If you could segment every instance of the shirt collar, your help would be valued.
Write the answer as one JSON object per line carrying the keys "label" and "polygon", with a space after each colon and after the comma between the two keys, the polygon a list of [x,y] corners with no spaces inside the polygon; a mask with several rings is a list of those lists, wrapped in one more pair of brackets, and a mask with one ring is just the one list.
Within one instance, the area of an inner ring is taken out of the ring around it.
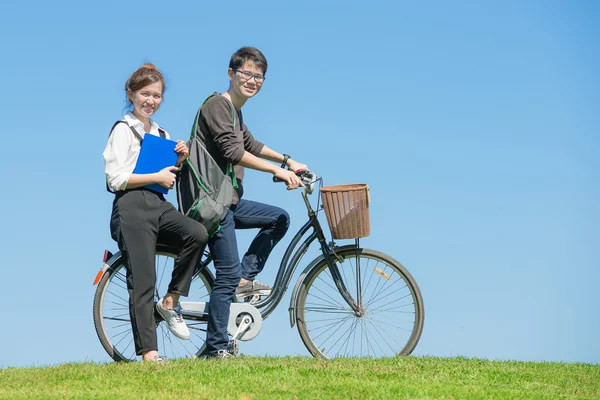
{"label": "shirt collar", "polygon": [[[143,134],[144,133],[144,126],[143,122],[138,119],[132,112],[127,112],[127,113],[124,117],[124,119],[129,126],[136,128],[138,128],[139,132]],[[150,119],[151,129],[152,133],[156,135],[158,134],[158,126],[155,122]]]}

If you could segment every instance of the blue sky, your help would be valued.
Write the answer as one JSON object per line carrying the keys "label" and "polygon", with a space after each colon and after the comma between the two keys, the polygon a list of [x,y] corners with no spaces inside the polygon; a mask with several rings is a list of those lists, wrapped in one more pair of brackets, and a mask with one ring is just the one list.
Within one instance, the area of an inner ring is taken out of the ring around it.
{"label": "blue sky", "polygon": [[[115,250],[108,228],[112,197],[105,192],[102,154],[111,125],[122,116],[125,101],[123,86],[128,76],[145,61],[153,62],[167,77],[165,100],[155,119],[176,138],[187,138],[197,107],[210,92],[226,90],[229,55],[244,44],[259,47],[268,58],[269,68],[262,92],[244,107],[245,122],[258,139],[308,165],[329,184],[368,183],[371,188],[371,235],[362,245],[391,254],[409,269],[421,287],[426,309],[425,329],[414,355],[424,355],[600,363],[600,295],[600,211],[600,145],[600,6],[594,1],[421,2],[387,1],[226,2],[126,3],[111,1],[93,3],[20,1],[0,5],[3,146],[0,161],[4,185],[2,250],[0,367],[56,364],[71,361],[109,361],[94,332],[92,317],[93,280],[102,263],[103,249]],[[283,249],[307,217],[298,192],[288,193],[263,173],[247,172],[246,198],[284,206],[293,218],[290,232],[274,252],[260,280],[272,283]],[[253,355],[308,355],[295,329],[290,329],[287,312],[289,292],[256,339],[243,345],[242,352]],[[252,236],[240,233],[240,251],[244,251]]]}

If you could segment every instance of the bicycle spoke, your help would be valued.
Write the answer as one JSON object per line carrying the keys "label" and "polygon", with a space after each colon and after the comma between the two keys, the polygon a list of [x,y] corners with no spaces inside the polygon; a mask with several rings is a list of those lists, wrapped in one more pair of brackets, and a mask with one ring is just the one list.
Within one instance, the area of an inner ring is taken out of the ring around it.
{"label": "bicycle spoke", "polygon": [[344,314],[350,313],[352,311],[349,309],[336,308],[328,307],[305,307],[304,309],[305,311],[322,312],[338,312],[343,311]]}
{"label": "bicycle spoke", "polygon": [[[372,318],[368,318],[373,324],[377,324],[379,329],[385,330],[386,332],[391,334],[391,332],[390,331],[385,329],[385,327],[380,325],[381,324],[401,330],[409,333],[413,333],[413,329],[408,329],[398,326],[394,326],[392,325],[379,320],[376,320]],[[414,322],[412,322],[411,325],[414,325]]]}
{"label": "bicycle spoke", "polygon": [[333,305],[337,305],[341,307],[344,307],[344,305],[333,298],[328,294],[324,292],[320,289],[316,287],[313,287],[317,290],[324,294],[330,299],[333,301],[331,302],[329,302],[313,294],[311,295],[326,302],[329,304]]}
{"label": "bicycle spoke", "polygon": [[[128,310],[128,307],[124,307],[124,305],[120,305],[123,307],[116,307],[118,308],[113,307],[111,308],[105,307],[105,310],[108,311],[119,311]],[[125,313],[128,314],[128,313],[129,312]]]}
{"label": "bicycle spoke", "polygon": [[[312,328],[309,332],[313,332],[321,329],[338,325],[338,324],[337,320],[336,322],[332,322],[328,324],[327,324]],[[342,318],[342,323],[343,321],[348,319],[348,316]]]}
{"label": "bicycle spoke", "polygon": [[[371,274],[370,273],[369,278],[366,284],[364,285],[365,289],[369,287],[374,275],[375,275],[375,268],[377,267],[378,261],[373,269],[372,267]],[[370,260],[372,259],[367,259]]]}
{"label": "bicycle spoke", "polygon": [[[332,345],[331,344],[331,349],[334,350],[336,345],[340,342],[341,339],[342,341],[343,335],[340,335],[340,336],[336,342]],[[342,325],[339,325],[341,326],[337,329],[341,329],[342,327]],[[340,352],[336,353],[336,354],[340,354],[338,353]]]}
{"label": "bicycle spoke", "polygon": [[[128,300],[126,303],[116,302],[113,300],[105,300],[104,304],[111,304],[123,307],[127,309],[129,309],[129,307]],[[107,307],[108,306],[103,307],[106,309]]]}
{"label": "bicycle spoke", "polygon": [[[134,342],[134,339],[132,338],[124,349],[122,353],[120,354],[126,353],[127,351]],[[135,352],[132,348],[131,352],[135,357]]]}
{"label": "bicycle spoke", "polygon": [[[383,341],[390,349],[393,353],[395,353],[397,352],[388,342],[383,336],[380,331],[381,330],[375,329],[374,330],[375,332]],[[384,352],[384,350],[380,347],[378,342],[376,342],[383,354]],[[400,350],[402,347],[401,345]],[[375,328],[374,324],[373,325]],[[395,340],[394,341],[397,343]]]}
{"label": "bicycle spoke", "polygon": [[195,335],[195,336],[203,341],[205,336],[201,336],[199,332],[201,332],[205,334],[207,331],[207,329],[191,328],[190,331],[191,334]]}
{"label": "bicycle spoke", "polygon": [[[367,341],[373,353],[373,356],[371,357],[375,357],[377,353],[372,343],[373,341],[369,332],[371,331],[368,328],[368,321],[364,320],[365,331],[366,329],[367,331],[367,336],[366,334]],[[368,339],[371,338],[371,340]]]}
{"label": "bicycle spoke", "polygon": [[[389,293],[382,297],[376,300],[370,301],[368,304],[368,306],[370,306],[374,304],[395,294],[399,292],[399,291],[394,290],[390,293]],[[404,299],[410,296],[412,296],[412,293],[409,292],[408,294],[398,298],[394,300],[396,302]]]}
{"label": "bicycle spoke", "polygon": [[[128,305],[129,303],[129,301],[125,299],[120,296],[117,295],[111,291],[108,291],[108,293],[113,295],[114,296],[127,303]],[[123,304],[118,304],[121,305],[125,305]]]}
{"label": "bicycle spoke", "polygon": [[130,331],[129,326],[130,328],[130,324],[128,320],[127,323],[122,324],[118,325],[112,327],[113,330],[124,329],[125,329],[123,332],[116,335],[114,336],[119,336],[119,335],[127,333]]}
{"label": "bicycle spoke", "polygon": [[[134,339],[132,338],[131,338],[127,345],[123,350],[123,352],[126,352],[130,345],[133,343]],[[125,340],[128,336],[129,335],[124,335],[115,345],[115,347],[120,344],[122,340]]]}
{"label": "bicycle spoke", "polygon": [[166,350],[167,345],[167,341],[171,349],[171,353],[175,355],[176,353],[177,358],[180,358],[180,354],[178,350],[173,346],[173,342],[170,334],[168,329],[162,326],[162,324],[161,323],[161,327],[163,334],[163,346]]}
{"label": "bicycle spoke", "polygon": [[[382,320],[377,320],[371,317],[368,317],[369,320],[376,321],[380,324],[388,327],[402,330],[409,332],[412,332],[412,330],[407,330],[407,329],[400,326],[393,325],[387,322],[381,321]],[[382,325],[382,328],[383,330],[383,326]]]}
{"label": "bicycle spoke", "polygon": [[[395,335],[387,329],[384,327],[380,325],[381,321],[377,321],[370,319],[369,318],[369,322],[371,322],[373,326],[377,326],[376,327],[375,331],[379,333],[381,336],[381,331],[382,331],[386,332],[391,339],[400,347],[400,348],[405,347],[399,343],[395,340]],[[407,330],[402,328],[398,328],[400,329],[410,333],[412,333],[412,330]]]}
{"label": "bicycle spoke", "polygon": [[[385,354],[385,352],[380,346],[378,341],[375,341],[375,343],[381,352],[381,354]],[[381,337],[381,335],[375,328],[376,333],[380,335]],[[367,321],[366,319],[365,325],[369,323],[368,319]],[[389,346],[393,353],[395,350]],[[385,339],[384,340],[385,342]]]}
{"label": "bicycle spoke", "polygon": [[[373,296],[367,303],[364,307],[368,307],[379,301],[402,291],[406,286],[400,288],[396,288],[393,283],[386,284],[384,283],[376,294],[373,294]],[[404,297],[399,298],[394,300],[395,302],[404,298]]]}
{"label": "bicycle spoke", "polygon": [[[181,340],[181,344],[187,353],[186,357],[186,359],[188,354],[190,357],[191,358],[195,357],[199,349],[192,343],[188,342],[190,341],[185,341],[186,342],[185,344],[183,340],[182,342]],[[192,350],[189,350],[189,346],[193,347],[192,348]]]}
{"label": "bicycle spoke", "polygon": [[204,299],[210,298],[208,294],[205,294],[199,295],[202,289],[199,289],[195,291],[190,293],[187,297],[188,299],[192,299],[201,301]]}
{"label": "bicycle spoke", "polygon": [[305,318],[305,321],[308,322],[314,323],[321,322],[326,322],[340,320],[346,318],[344,317],[339,317],[337,318],[330,318],[318,320],[309,320]]}
{"label": "bicycle spoke", "polygon": [[348,279],[346,278],[345,269],[341,263],[338,263],[338,269],[340,269],[342,274],[342,277],[344,282],[348,282]]}
{"label": "bicycle spoke", "polygon": [[125,286],[125,289],[127,284],[126,275],[120,272],[116,274],[115,273],[113,280],[116,278],[117,279],[121,281]]}
{"label": "bicycle spoke", "polygon": [[[401,310],[401,309],[412,306],[414,307],[416,305],[413,303],[410,303],[406,304],[387,309],[379,308],[372,309],[371,307],[369,310],[369,314],[374,314],[383,313],[390,312],[388,313],[410,314],[415,314],[415,311],[405,311]],[[386,304],[381,307],[387,306],[390,304]]]}
{"label": "bicycle spoke", "polygon": [[117,326],[113,327],[113,329],[117,329],[122,328],[126,326],[128,328],[126,328],[120,332],[115,334],[114,337],[118,337],[121,336],[126,335],[131,331],[129,328],[129,324],[124,324]]}
{"label": "bicycle spoke", "polygon": [[[324,304],[322,305],[329,305],[340,309],[344,309],[344,305],[334,301],[333,303],[314,294],[311,296],[319,300],[323,301]],[[311,303],[312,305],[312,302]]]}
{"label": "bicycle spoke", "polygon": [[356,320],[356,324],[354,326],[354,335],[352,335],[352,354],[354,354],[354,346],[356,343],[356,333],[358,324],[358,320]]}
{"label": "bicycle spoke", "polygon": [[[314,338],[315,340],[322,335],[326,333],[336,325],[337,324],[330,324],[332,325],[331,327]],[[343,321],[334,332],[330,335],[328,339],[326,339],[324,343],[336,332],[340,329],[343,324]],[[349,318],[351,318],[351,316],[346,317]]]}
{"label": "bicycle spoke", "polygon": [[192,323],[187,323],[189,329],[192,329],[201,330],[205,331],[206,329],[199,328],[196,326],[205,326],[208,324],[205,322],[197,322]]}
{"label": "bicycle spoke", "polygon": [[[344,351],[344,357],[347,353],[347,351],[348,345],[350,340],[349,340],[358,321],[358,318],[355,318],[352,322],[350,327],[348,329],[346,336],[340,336],[340,339],[344,339],[342,341],[342,346],[345,342],[346,345]],[[337,352],[336,355],[339,355],[341,351],[341,345],[340,347],[340,351]]]}
{"label": "bicycle spoke", "polygon": [[128,319],[119,318],[109,317],[103,317],[104,320],[119,321],[127,322],[130,323],[130,320]]}
{"label": "bicycle spoke", "polygon": [[[123,312],[119,314],[115,315],[109,318],[128,318],[129,316],[129,310],[126,311],[128,312]],[[109,310],[113,311],[117,309],[112,308]],[[120,310],[123,311],[122,307]],[[129,320],[130,319],[126,320],[129,321]]]}
{"label": "bicycle spoke", "polygon": [[378,292],[373,291],[372,297],[376,300],[380,294],[391,287],[393,288],[400,284],[404,284],[397,290],[402,290],[408,287],[406,283],[402,278],[403,277],[398,277],[398,279],[393,279],[393,275],[387,274],[386,271],[381,270],[381,272],[388,275],[386,277],[382,276],[380,277],[380,281],[382,284],[380,289],[378,286]]}
{"label": "bicycle spoke", "polygon": [[[337,293],[339,291],[336,286],[329,283],[334,281],[333,277],[328,273],[328,277],[330,281],[330,282],[326,281],[322,278],[319,275],[318,280],[322,281],[325,285],[329,286],[331,289]],[[317,287],[313,286],[314,287],[316,288]]]}
{"label": "bicycle spoke", "polygon": [[[379,279],[376,284],[375,287],[372,292],[372,296],[376,296],[377,294],[381,289],[379,288],[381,284],[382,287],[386,286],[385,285],[386,280],[384,279]],[[365,305],[362,306],[367,307],[368,307],[369,303],[368,301]]]}
{"label": "bicycle spoke", "polygon": [[353,278],[352,282],[356,282],[357,280],[356,273],[356,269],[352,262],[352,259],[350,258],[345,259],[347,260],[350,265],[350,269],[352,273],[352,278]]}
{"label": "bicycle spoke", "polygon": [[348,346],[351,340],[350,341],[350,336],[354,336],[355,338],[356,328],[356,324],[357,326],[359,319],[358,321],[358,318],[354,320],[348,332],[348,336],[346,342],[346,346],[344,351],[344,355],[347,356],[348,354],[347,349],[348,351]]}
{"label": "bicycle spoke", "polygon": [[117,282],[113,279],[112,281],[116,287],[117,287],[123,290],[127,291],[126,282],[123,283],[125,284],[122,284],[118,282]]}
{"label": "bicycle spoke", "polygon": [[[329,330],[336,325],[339,325],[336,330],[331,333],[331,335],[322,343],[326,343],[338,330],[342,328],[345,322],[348,322],[346,321],[354,316],[349,315],[339,324],[331,324],[332,326],[331,328],[325,331],[318,335],[320,336],[329,331]],[[314,338],[318,338],[318,336]]]}
{"label": "bicycle spoke", "polygon": [[357,329],[355,330],[360,331],[360,333],[359,342],[358,342],[360,350],[359,355],[362,356],[362,347],[363,333],[363,329],[361,324],[361,320],[359,320],[357,324]]}
{"label": "bicycle spoke", "polygon": [[[161,287],[164,274],[166,270],[166,264],[167,260],[165,257],[165,260],[160,278],[155,285],[155,295],[157,299],[161,299],[159,291],[158,293],[158,288]],[[160,268],[159,263],[160,257],[158,254],[155,259],[156,271],[156,277],[158,276],[159,268]]]}

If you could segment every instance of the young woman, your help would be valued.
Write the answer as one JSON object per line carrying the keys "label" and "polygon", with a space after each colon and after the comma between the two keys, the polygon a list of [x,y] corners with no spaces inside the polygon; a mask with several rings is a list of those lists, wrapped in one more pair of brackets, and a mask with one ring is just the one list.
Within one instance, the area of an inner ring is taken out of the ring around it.
{"label": "young woman", "polygon": [[189,339],[190,333],[181,316],[178,306],[179,297],[188,295],[194,269],[199,261],[209,237],[204,226],[180,213],[159,193],[144,187],[151,184],[157,184],[169,189],[174,186],[177,168],[187,157],[189,152],[185,142],[178,140],[174,150],[178,154],[177,165],[168,167],[156,173],[144,174],[133,173],[139,154],[144,135],[170,136],[149,118],[160,108],[165,88],[164,76],[151,64],[145,64],[131,75],[124,86],[130,109],[122,121],[114,126],[103,154],[105,161],[105,171],[108,185],[115,193],[110,224],[112,238],[117,242],[120,250],[127,260],[127,285],[129,293],[129,308],[136,351],[146,361],[164,361],[163,357],[158,355],[153,295],[155,286],[155,250],[157,242],[181,248],[167,293],[156,305],[156,309],[165,320],[171,332],[181,339]]}

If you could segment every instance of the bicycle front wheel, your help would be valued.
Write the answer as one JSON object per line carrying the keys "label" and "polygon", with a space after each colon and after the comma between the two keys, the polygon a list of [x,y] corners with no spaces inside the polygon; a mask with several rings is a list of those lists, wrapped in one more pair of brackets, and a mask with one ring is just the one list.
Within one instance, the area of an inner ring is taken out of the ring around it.
{"label": "bicycle front wheel", "polygon": [[[125,259],[120,256],[104,274],[98,285],[94,299],[93,312],[94,322],[97,334],[104,348],[112,359],[116,361],[135,361],[138,357],[136,355],[129,311],[129,294],[127,289]],[[172,359],[199,357],[205,349],[206,321],[198,319],[184,318],[191,335],[190,340],[181,340],[171,334],[163,319],[155,312],[158,348],[160,354]],[[154,296],[155,303],[166,293],[177,254],[171,249],[158,246],[155,257],[156,281]],[[208,269],[199,266],[192,280],[188,297],[180,299],[184,301],[208,302],[212,289],[214,278]]]}
{"label": "bicycle front wheel", "polygon": [[355,300],[362,299],[362,308],[356,313],[345,301],[337,288],[327,263],[324,259],[314,267],[306,276],[300,287],[296,304],[297,310],[297,323],[300,336],[310,353],[318,358],[355,357],[370,357],[377,358],[411,354],[417,344],[423,329],[424,313],[422,296],[414,278],[400,263],[391,257],[379,252],[367,249],[346,248],[336,251],[342,262],[333,256],[346,287]]}

